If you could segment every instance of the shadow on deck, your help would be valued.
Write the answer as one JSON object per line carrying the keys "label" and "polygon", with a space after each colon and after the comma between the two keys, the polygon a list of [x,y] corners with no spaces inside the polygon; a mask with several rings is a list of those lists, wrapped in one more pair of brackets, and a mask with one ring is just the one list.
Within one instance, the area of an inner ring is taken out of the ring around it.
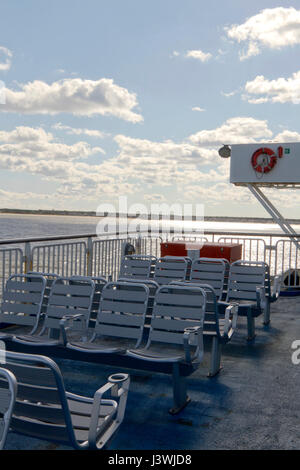
{"label": "shadow on deck", "polygon": [[[192,375],[188,378],[188,392],[192,401],[179,415],[170,416],[167,411],[172,401],[172,390],[171,379],[168,375],[130,370],[131,382],[125,419],[118,434],[112,442],[110,449],[126,450],[135,449],[189,449],[296,449],[300,447],[300,408],[299,403],[300,365],[293,365],[291,359],[292,352],[291,345],[293,341],[300,338],[300,298],[281,298],[271,307],[271,325],[267,327],[262,326],[262,318],[257,319],[256,338],[254,344],[247,344],[245,339],[246,335],[245,319],[239,319],[239,327],[230,343],[224,346],[222,358],[223,369],[215,378],[206,378],[209,365],[209,351],[205,356],[203,365]],[[111,373],[121,371],[118,367],[100,365],[60,359],[56,359],[64,377],[66,388],[80,394],[93,394]],[[6,444],[6,449],[60,449],[67,448],[50,443],[9,433]]]}

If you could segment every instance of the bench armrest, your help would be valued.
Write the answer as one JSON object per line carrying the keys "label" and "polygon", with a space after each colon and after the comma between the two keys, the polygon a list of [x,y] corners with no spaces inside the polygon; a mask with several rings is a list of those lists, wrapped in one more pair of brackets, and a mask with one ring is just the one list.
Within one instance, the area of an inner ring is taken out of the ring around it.
{"label": "bench armrest", "polygon": [[268,300],[266,294],[266,290],[264,286],[260,286],[256,288],[256,290],[257,306],[263,310],[264,310],[267,308],[267,304]]}
{"label": "bench armrest", "polygon": [[273,282],[273,286],[271,288],[271,294],[270,301],[273,302],[277,300],[279,296],[280,292],[282,279],[280,275],[276,275],[274,278]]}
{"label": "bench armrest", "polygon": [[[60,320],[60,324],[59,322],[62,338],[62,344],[64,347],[67,343],[67,330],[71,329],[73,321],[78,319],[84,317],[85,319],[85,315],[83,314],[76,314],[74,315],[66,315]],[[68,326],[65,325],[69,322],[72,323]]]}
{"label": "bench armrest", "polygon": [[[90,447],[96,449],[102,449],[119,427],[123,420],[126,408],[127,398],[130,382],[130,378],[128,374],[119,373],[110,376],[107,383],[99,389],[98,389],[94,395],[88,439]],[[111,421],[109,420],[110,416],[104,418],[99,427],[99,418],[101,415],[102,407],[106,405],[107,400],[103,400],[103,395],[110,392],[111,397],[118,399],[117,410],[114,417]]]}
{"label": "bench armrest", "polygon": [[[199,362],[201,362],[203,358],[203,327],[201,326],[196,326],[194,327],[189,327],[184,329],[183,338],[183,344],[185,356],[185,361],[189,363],[190,362],[196,357]],[[196,337],[197,341],[196,351],[195,354],[191,355],[190,342],[191,337]]]}
{"label": "bench armrest", "polygon": [[237,326],[238,311],[238,307],[239,307],[237,303],[232,303],[226,308],[225,313],[224,334],[224,336],[228,338],[229,329],[231,328],[232,332],[234,332]]}

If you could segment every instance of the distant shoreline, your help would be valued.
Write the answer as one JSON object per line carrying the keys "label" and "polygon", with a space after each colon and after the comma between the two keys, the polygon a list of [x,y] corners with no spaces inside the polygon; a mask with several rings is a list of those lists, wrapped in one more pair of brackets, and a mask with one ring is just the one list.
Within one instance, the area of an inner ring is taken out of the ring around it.
{"label": "distant shoreline", "polygon": [[[31,215],[65,216],[88,217],[102,217],[109,216],[122,217],[137,218],[140,214],[113,214],[105,213],[102,215],[97,215],[95,211],[78,211],[56,210],[36,210],[16,209],[0,208],[0,214]],[[204,216],[204,221],[209,222],[209,221],[216,222],[231,222],[254,223],[271,224],[275,224],[272,218],[252,217],[241,217],[219,216]],[[290,224],[300,224],[300,219],[287,219]],[[151,219],[163,219],[163,217],[152,214]],[[182,218],[179,216],[171,216],[171,219],[175,220],[179,220]],[[186,220],[196,220],[196,216],[192,216],[185,219]],[[143,218],[150,219],[150,215],[140,216]]]}

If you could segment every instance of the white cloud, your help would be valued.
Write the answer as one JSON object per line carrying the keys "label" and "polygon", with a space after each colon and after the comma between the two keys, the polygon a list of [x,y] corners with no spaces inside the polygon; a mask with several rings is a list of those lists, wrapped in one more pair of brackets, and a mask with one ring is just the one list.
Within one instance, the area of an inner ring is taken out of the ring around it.
{"label": "white cloud", "polygon": [[72,145],[68,145],[55,141],[53,135],[41,128],[18,127],[12,131],[0,131],[0,168],[16,172],[40,175],[43,179],[60,184],[57,193],[61,198],[90,198],[95,200],[99,194],[116,195],[120,190],[127,194],[134,190],[134,186],[127,183],[122,176],[120,169],[112,160],[107,163],[99,160],[99,164],[90,164],[87,160],[89,156],[105,153],[100,147],[93,147],[86,142],[81,141]]}
{"label": "white cloud", "polygon": [[200,107],[196,106],[194,107],[192,107],[192,111],[203,112],[206,110]]}
{"label": "white cloud", "polygon": [[219,127],[211,130],[202,130],[190,136],[189,139],[193,144],[197,145],[216,146],[222,144],[251,143],[255,142],[260,138],[272,137],[272,132],[268,127],[267,121],[263,120],[259,120],[249,117],[235,117],[229,119]]}
{"label": "white cloud", "polygon": [[286,8],[279,7],[261,10],[258,14],[247,19],[243,24],[230,26],[225,29],[229,38],[235,40],[239,43],[248,42],[248,48],[246,52],[242,51],[239,56],[241,60],[257,55],[261,52],[261,47],[266,47],[272,49],[279,49],[283,47],[300,44],[300,11],[292,7]]}
{"label": "white cloud", "polygon": [[163,195],[154,193],[150,193],[152,194],[147,194],[145,195],[145,199],[146,201],[155,202],[162,202],[166,201],[165,197]]}
{"label": "white cloud", "polygon": [[7,48],[2,46],[0,46],[0,71],[6,71],[10,69],[11,65],[12,52]]}
{"label": "white cloud", "polygon": [[[210,53],[206,53],[201,50],[189,50],[182,54],[183,57],[188,58],[192,58],[198,60],[202,62],[205,62],[212,58],[212,54]],[[177,57],[181,55],[179,52],[174,50],[171,55],[170,57],[172,58]]]}
{"label": "white cloud", "polygon": [[274,137],[274,141],[279,142],[299,142],[300,140],[300,133],[299,133],[295,131],[291,131],[286,129],[281,132]]}
{"label": "white cloud", "polygon": [[210,53],[206,53],[200,50],[190,50],[186,52],[185,57],[189,58],[193,58],[202,61],[200,62],[205,62],[209,60],[212,56],[212,54]]}
{"label": "white cloud", "polygon": [[[0,131],[0,167],[16,172],[25,172],[40,176],[44,180],[55,183],[56,192],[49,196],[40,197],[41,203],[49,207],[58,207],[59,200],[62,207],[74,204],[80,200],[82,205],[87,201],[92,201],[96,208],[100,200],[115,200],[120,195],[127,195],[137,202],[145,203],[166,201],[172,203],[177,201],[183,203],[190,201],[209,205],[240,204],[248,205],[252,202],[252,195],[244,188],[234,188],[228,183],[230,159],[224,160],[219,157],[217,151],[220,144],[225,143],[257,142],[261,139],[272,138],[273,134],[265,121],[248,118],[235,117],[228,120],[215,129],[203,130],[180,143],[169,140],[162,142],[134,138],[119,134],[114,139],[119,149],[115,155],[93,164],[86,157],[100,152],[98,147],[91,147],[85,142],[81,142],[81,147],[75,145],[63,145],[56,141],[51,133],[39,128],[20,127],[10,132]],[[300,134],[284,129],[273,140],[284,141],[300,139]],[[285,200],[292,206],[299,203],[300,196],[297,200],[287,196]],[[26,199],[29,205],[31,197],[28,192]],[[33,193],[32,201],[37,199]],[[16,200],[22,202],[16,195]],[[279,198],[278,191],[275,196]]]}
{"label": "white cloud", "polygon": [[[281,77],[273,80],[268,80],[262,75],[256,76],[254,80],[246,82],[245,91],[249,94],[244,97],[251,103],[257,104],[266,102],[281,103],[285,103],[290,102],[298,104],[300,103],[300,70],[292,74],[292,76],[288,78]],[[259,95],[256,99],[253,95]]]}
{"label": "white cloud", "polygon": [[[159,187],[162,191],[168,188],[175,192],[179,187],[185,189],[192,184],[205,184],[209,182],[223,181],[225,177],[224,166],[216,150],[197,146],[187,142],[175,143],[173,141],[159,142],[155,142],[143,139],[135,139],[123,135],[119,135],[114,138],[119,147],[119,154],[109,161],[104,162],[108,165],[114,165],[125,178],[127,182],[133,182],[137,189],[144,190]],[[116,171],[111,168],[110,173],[115,175]],[[217,168],[210,168],[217,164]]]}
{"label": "white cloud", "polygon": [[46,161],[49,166],[53,166],[55,161],[65,161],[69,166],[71,161],[85,159],[92,155],[105,152],[99,147],[91,147],[88,143],[80,141],[72,145],[68,145],[54,141],[52,134],[47,132],[41,128],[33,128],[21,126],[11,131],[0,131],[0,166],[7,168],[18,169],[18,164],[25,168],[41,165],[41,169]]}
{"label": "white cloud", "polygon": [[229,98],[227,97],[231,97],[237,94],[241,91],[240,87],[239,89],[234,90],[230,92],[225,92],[221,91],[221,94],[226,97]]}
{"label": "white cloud", "polygon": [[20,192],[8,191],[0,189],[0,196],[2,205],[5,201],[9,202],[13,202],[17,200],[19,202],[25,200],[39,199],[37,200],[49,199],[51,196],[48,194],[41,193],[25,192]]}
{"label": "white cloud", "polygon": [[74,135],[85,135],[90,137],[103,138],[109,135],[101,131],[93,129],[81,128],[71,128],[73,127],[66,125],[61,124],[63,123],[57,123],[52,126],[53,129],[61,131],[66,131],[67,134]]}
{"label": "white cloud", "polygon": [[47,114],[54,115],[60,113],[70,113],[80,116],[107,115],[114,116],[132,122],[139,122],[143,120],[141,115],[132,111],[138,105],[135,93],[131,93],[126,89],[115,84],[113,80],[104,78],[97,80],[86,80],[76,78],[57,81],[49,85],[42,81],[35,81],[20,85],[20,90],[5,89],[6,99],[6,104],[0,108],[3,112],[12,112],[28,114]]}

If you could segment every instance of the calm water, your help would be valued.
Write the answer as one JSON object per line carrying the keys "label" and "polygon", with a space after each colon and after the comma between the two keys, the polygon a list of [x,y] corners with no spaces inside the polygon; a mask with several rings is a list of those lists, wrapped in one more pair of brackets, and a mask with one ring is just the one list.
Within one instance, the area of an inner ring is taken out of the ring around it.
{"label": "calm water", "polygon": [[[62,216],[32,215],[0,214],[0,239],[17,238],[24,238],[40,236],[63,235],[79,234],[96,233],[97,223],[102,219],[97,217],[73,216]],[[188,222],[188,229],[222,230],[223,231],[245,231],[245,233],[256,232],[266,232],[281,233],[281,229],[274,224],[255,223],[219,222],[205,222],[200,225],[199,222]],[[172,226],[182,227],[182,222],[174,221]],[[298,231],[300,226],[295,226]]]}

